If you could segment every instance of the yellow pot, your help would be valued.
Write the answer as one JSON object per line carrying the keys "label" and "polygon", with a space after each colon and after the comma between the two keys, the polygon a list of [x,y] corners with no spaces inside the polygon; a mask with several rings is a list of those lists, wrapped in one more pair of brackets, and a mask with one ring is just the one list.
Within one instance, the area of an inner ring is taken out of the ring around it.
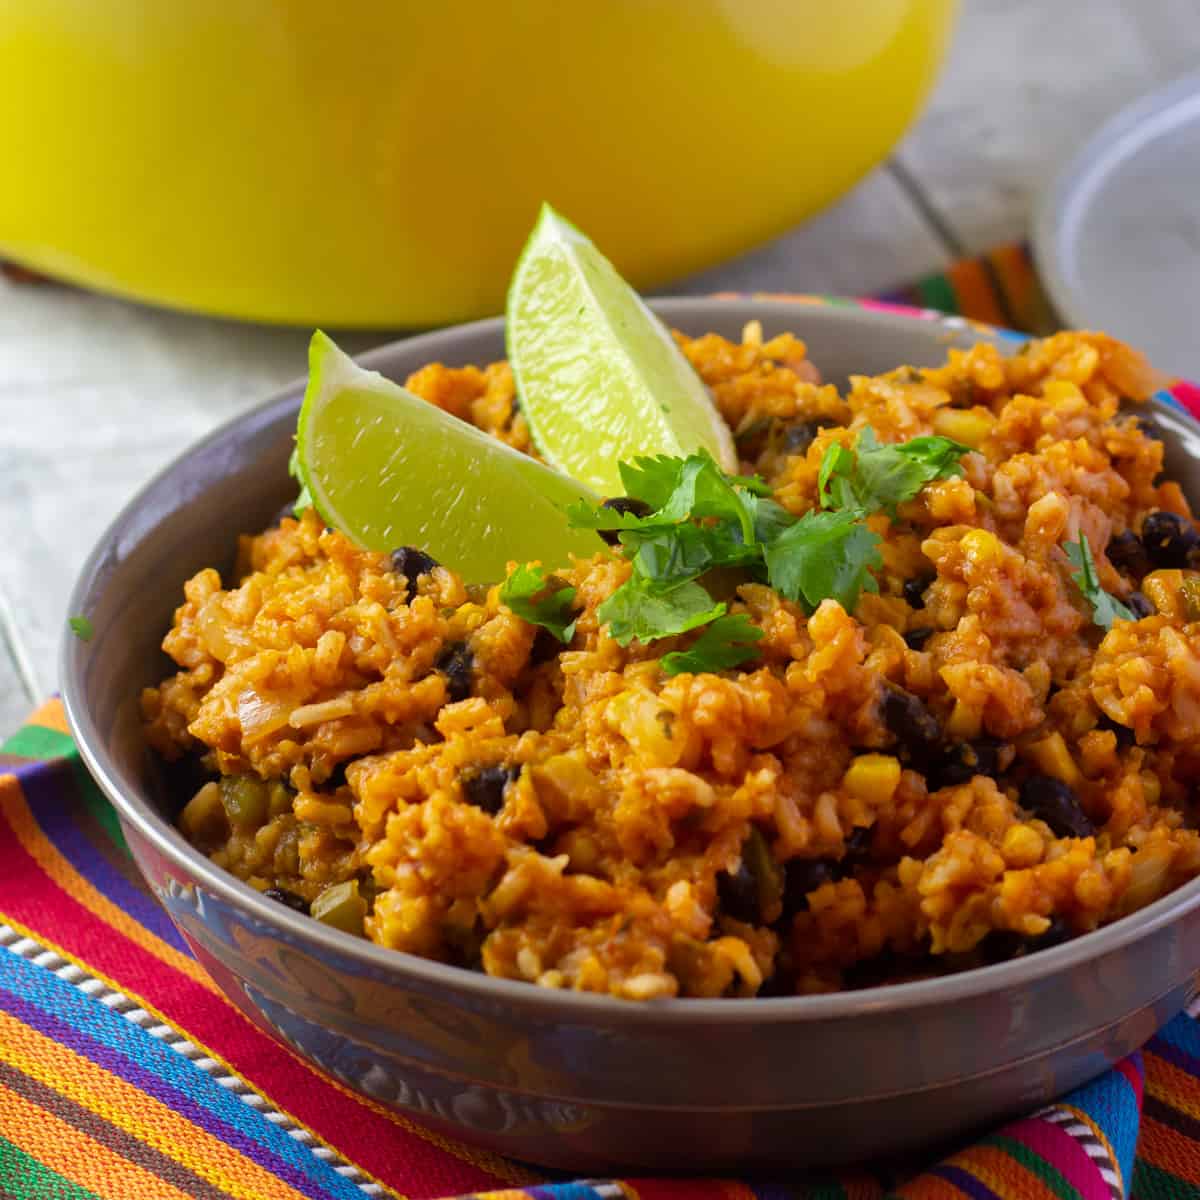
{"label": "yellow pot", "polygon": [[725,258],[781,231],[839,195],[889,150],[912,117],[944,52],[956,0],[275,0],[0,0],[0,113],[5,114],[0,169],[0,255],[86,285],[156,303],[246,318],[302,324],[412,326],[456,321],[499,310],[515,256],[542,200],[548,200],[590,234],[636,284],[650,288]]}

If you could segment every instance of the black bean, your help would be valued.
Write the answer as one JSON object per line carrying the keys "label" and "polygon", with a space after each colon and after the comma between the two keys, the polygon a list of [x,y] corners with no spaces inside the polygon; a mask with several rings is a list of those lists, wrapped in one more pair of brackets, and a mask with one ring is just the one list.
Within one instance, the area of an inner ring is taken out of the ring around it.
{"label": "black bean", "polygon": [[1056,915],[1050,918],[1050,924],[1046,930],[1031,939],[1033,949],[1044,949],[1064,943],[1073,937],[1073,932],[1063,917]]}
{"label": "black bean", "polygon": [[952,388],[951,395],[951,407],[960,409],[973,407],[987,404],[988,398],[987,392],[972,381],[968,380],[960,383]]}
{"label": "black bean", "polygon": [[544,627],[539,627],[536,634],[530,651],[529,660],[530,665],[539,665],[552,660],[565,648],[556,636]]}
{"label": "black bean", "polygon": [[890,947],[886,947],[883,951],[872,958],[861,960],[850,965],[843,970],[843,987],[847,990],[859,990],[893,983],[901,973],[905,960],[901,959]]}
{"label": "black bean", "polygon": [[205,767],[198,755],[188,754],[172,762],[155,758],[157,781],[161,786],[154,788],[174,818],[203,785],[213,779],[212,772]]}
{"label": "black bean", "polygon": [[844,840],[845,847],[842,858],[836,863],[836,877],[840,879],[850,876],[854,869],[869,859],[874,832],[873,826],[854,826]]}
{"label": "black bean", "polygon": [[818,858],[796,858],[788,861],[783,868],[782,913],[784,920],[790,920],[797,912],[808,911],[808,894],[829,883],[851,877],[855,869],[860,866],[869,858],[873,827],[856,825],[845,839],[845,849],[841,858],[826,857]]}
{"label": "black bean", "polygon": [[928,785],[932,791],[943,787],[960,785],[979,775],[996,778],[1004,768],[1001,759],[1008,747],[1007,743],[994,738],[985,736],[966,742],[953,743],[946,748],[944,754],[927,777]]}
{"label": "black bean", "polygon": [[1028,951],[1027,939],[1018,932],[1010,930],[993,930],[987,934],[979,944],[979,953],[986,964],[995,964],[1021,957]]}
{"label": "black bean", "polygon": [[980,946],[981,953],[987,963],[997,963],[1011,960],[1067,942],[1073,935],[1069,926],[1062,917],[1057,915],[1051,918],[1048,928],[1039,935],[1027,935],[1011,930],[994,930],[986,936]]}
{"label": "black bean", "polygon": [[1134,424],[1144,436],[1156,441],[1161,441],[1163,438],[1163,432],[1159,425],[1151,418],[1143,415],[1139,415],[1134,418]]}
{"label": "black bean", "polygon": [[1150,565],[1146,550],[1142,542],[1132,530],[1124,530],[1111,538],[1106,549],[1106,554],[1109,560],[1118,570],[1139,580],[1149,571]]}
{"label": "black bean", "polygon": [[795,980],[790,972],[780,969],[777,964],[773,973],[765,979],[755,994],[759,998],[763,999],[790,996],[795,995]]}
{"label": "black bean", "polygon": [[471,675],[474,663],[473,655],[465,643],[457,642],[446,647],[435,663],[435,667],[445,675],[448,696],[451,702],[457,702],[465,699],[471,694],[472,684]]}
{"label": "black bean", "polygon": [[1094,824],[1082,809],[1078,796],[1073,789],[1058,779],[1043,775],[1034,775],[1025,780],[1020,789],[1020,803],[1029,812],[1046,823],[1057,837],[1088,837],[1095,833]]}
{"label": "black bean", "polygon": [[289,890],[280,887],[268,888],[263,892],[264,896],[289,908],[305,915],[309,915],[309,903],[304,898]]}
{"label": "black bean", "polygon": [[1150,600],[1139,590],[1132,591],[1126,601],[1126,605],[1138,620],[1143,619],[1154,614],[1156,610]]}
{"label": "black bean", "polygon": [[439,564],[433,557],[421,550],[411,547],[401,547],[391,552],[391,570],[407,579],[410,598],[415,592],[419,576],[432,572]]}
{"label": "black bean", "polygon": [[496,765],[484,767],[464,776],[461,781],[466,802],[493,816],[497,814],[503,806],[507,785],[519,778],[520,768]]}
{"label": "black bean", "polygon": [[716,880],[722,907],[727,914],[739,920],[755,924],[771,919],[779,908],[785,884],[784,869],[775,859],[767,841],[759,829],[752,824],[742,845],[739,866],[733,873],[726,871],[719,873]]}
{"label": "black bean", "polygon": [[919,610],[925,608],[924,593],[930,584],[934,582],[936,575],[932,574],[923,574],[906,580],[902,589],[903,598],[911,608]]}
{"label": "black bean", "polygon": [[922,700],[898,685],[885,681],[882,688],[880,710],[884,724],[911,755],[922,756],[941,740],[942,734],[940,723]]}
{"label": "black bean", "polygon": [[758,881],[743,858],[733,873],[722,871],[716,876],[717,890],[721,908],[729,917],[750,924],[757,924],[760,919],[760,895]]}
{"label": "black bean", "polygon": [[1160,568],[1180,568],[1188,565],[1190,552],[1200,546],[1200,539],[1191,522],[1176,514],[1163,510],[1148,513],[1142,525],[1141,539],[1151,564]]}
{"label": "black bean", "polygon": [[781,452],[790,455],[805,454],[822,429],[834,427],[837,423],[827,418],[817,418],[799,421],[788,425],[784,430],[780,443]]}
{"label": "black bean", "polygon": [[[626,513],[641,517],[648,515],[651,511],[650,506],[640,500],[627,497],[620,497],[604,500],[602,507],[622,514]],[[610,545],[617,545],[619,541],[618,530],[599,530],[599,536]]]}
{"label": "black bean", "polygon": [[827,883],[834,881],[838,876],[837,872],[838,866],[837,860],[827,858],[811,859],[797,858],[785,863],[783,902],[784,917],[789,917],[808,908],[808,894]]}
{"label": "black bean", "polygon": [[921,651],[928,639],[937,631],[930,627],[909,630],[903,636],[906,644],[911,650]]}
{"label": "black bean", "polygon": [[1118,747],[1126,747],[1132,745],[1135,739],[1134,731],[1127,726],[1115,721],[1105,713],[1102,713],[1097,724],[1097,728],[1113,732],[1116,738]]}
{"label": "black bean", "polygon": [[761,453],[764,442],[774,426],[774,420],[769,417],[762,417],[754,420],[734,433],[735,446],[743,458],[755,458]]}

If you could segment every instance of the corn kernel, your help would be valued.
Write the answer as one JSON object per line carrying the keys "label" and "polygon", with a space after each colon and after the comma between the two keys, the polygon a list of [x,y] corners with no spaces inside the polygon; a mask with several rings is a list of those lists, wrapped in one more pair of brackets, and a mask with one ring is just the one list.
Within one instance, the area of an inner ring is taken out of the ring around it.
{"label": "corn kernel", "polygon": [[991,434],[995,421],[995,416],[983,409],[961,409],[941,408],[934,413],[932,423],[935,433],[962,443],[973,448],[978,448]]}
{"label": "corn kernel", "polygon": [[1044,851],[1043,838],[1027,824],[1014,824],[1005,833],[1001,847],[1001,853],[1008,867],[1013,868],[1028,868],[1040,862]]}
{"label": "corn kernel", "polygon": [[991,533],[982,529],[973,529],[963,536],[961,543],[964,552],[972,562],[980,565],[994,563],[1001,557],[1002,549],[999,540]]}
{"label": "corn kernel", "polygon": [[1168,617],[1177,618],[1183,615],[1181,588],[1183,577],[1182,572],[1177,569],[1154,570],[1143,579],[1142,591],[1152,602],[1160,614]]}
{"label": "corn kernel", "polygon": [[865,754],[857,757],[845,773],[843,784],[848,794],[867,803],[878,806],[889,803],[900,781],[901,765],[895,757],[877,754]]}
{"label": "corn kernel", "polygon": [[1188,622],[1200,621],[1200,577],[1193,571],[1187,571],[1182,573],[1180,589],[1180,598],[1184,616]]}
{"label": "corn kernel", "polygon": [[946,733],[959,740],[966,740],[978,736],[981,731],[981,714],[980,709],[961,700],[957,700],[945,726]]}
{"label": "corn kernel", "polygon": [[1074,788],[1083,783],[1083,778],[1061,734],[1056,731],[1046,738],[1034,743],[1028,747],[1027,753],[1045,775],[1051,776]]}
{"label": "corn kernel", "polygon": [[1044,383],[1042,391],[1043,397],[1052,404],[1075,400],[1081,398],[1081,391],[1077,384],[1066,379],[1049,379]]}

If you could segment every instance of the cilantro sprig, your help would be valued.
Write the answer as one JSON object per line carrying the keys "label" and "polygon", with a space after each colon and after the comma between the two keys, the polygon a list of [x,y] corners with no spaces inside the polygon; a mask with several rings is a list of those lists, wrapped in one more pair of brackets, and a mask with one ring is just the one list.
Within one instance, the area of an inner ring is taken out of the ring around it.
{"label": "cilantro sprig", "polygon": [[576,589],[568,585],[556,586],[558,581],[548,576],[542,567],[534,564],[525,564],[517,567],[500,586],[499,598],[514,614],[530,623],[545,628],[563,644],[569,644],[573,637],[576,623],[573,608]]}
{"label": "cilantro sprig", "polygon": [[297,445],[293,450],[289,458],[288,469],[290,475],[300,483],[300,491],[293,505],[293,514],[296,519],[300,518],[304,510],[313,506],[312,496],[303,478],[300,467],[299,450]]}
{"label": "cilantro sprig", "polygon": [[[660,661],[664,673],[719,671],[758,659],[763,632],[743,613],[733,613],[704,586],[708,573],[718,568],[737,568],[754,580],[766,583],[810,614],[829,597],[853,613],[863,593],[879,591],[874,572],[882,567],[878,535],[866,525],[866,517],[880,510],[891,513],[933,479],[962,474],[959,459],[969,448],[944,437],[923,437],[898,445],[884,445],[865,427],[852,447],[831,445],[822,462],[819,477],[820,507],[798,518],[772,499],[768,486],[759,477],[727,475],[705,451],[682,457],[644,457],[618,466],[627,497],[640,502],[640,512],[578,502],[567,510],[573,526],[615,533],[622,553],[631,563],[631,575],[595,611],[618,644],[647,643],[700,630],[690,648],[665,654]],[[573,589],[552,590],[540,567],[517,568],[501,588],[501,598],[517,615],[551,630],[565,643],[573,632]]]}
{"label": "cilantro sprig", "polygon": [[760,576],[764,570],[761,538],[793,522],[794,518],[768,498],[769,490],[761,478],[726,475],[705,451],[682,458],[641,458],[618,466],[627,495],[646,506],[645,516],[579,503],[567,510],[570,522],[579,527],[616,531],[623,552],[632,562],[631,577],[598,607],[597,616],[618,644],[645,643],[703,628],[704,632],[688,651],[667,654],[660,662],[666,674],[722,670],[760,657],[754,644],[762,634],[742,614],[728,616],[726,602],[715,600],[698,579],[716,567],[740,567]]}
{"label": "cilantro sprig", "polygon": [[962,476],[963,469],[959,460],[970,448],[951,439],[938,436],[923,436],[898,444],[880,444],[869,425],[860,431],[853,450],[839,444],[831,445],[822,459],[818,477],[819,497],[822,508],[871,512],[882,510],[894,516],[898,505],[913,498],[928,483],[936,479]]}
{"label": "cilantro sprig", "polygon": [[1078,569],[1070,576],[1092,608],[1094,624],[1110,630],[1115,620],[1133,621],[1138,619],[1133,612],[1107,592],[1101,588],[1093,555],[1086,535],[1081,532],[1079,542],[1066,542],[1063,547],[1071,564]]}

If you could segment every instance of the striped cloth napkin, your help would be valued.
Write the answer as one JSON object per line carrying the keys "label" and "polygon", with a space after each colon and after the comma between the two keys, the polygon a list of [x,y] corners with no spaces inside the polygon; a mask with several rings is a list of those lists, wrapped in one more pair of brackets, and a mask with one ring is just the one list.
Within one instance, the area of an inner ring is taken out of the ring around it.
{"label": "striped cloth napkin", "polygon": [[[83,769],[57,701],[51,701],[0,750],[0,1200],[350,1200],[481,1195],[498,1200],[857,1200],[899,1196],[922,1200],[1122,1200],[1200,1200],[1200,1006],[1178,1016],[1142,1050],[1084,1088],[936,1163],[747,1180],[644,1178],[563,1182],[452,1141],[349,1090],[258,1030],[219,994],[139,878],[112,810]],[[885,304],[914,304],[1040,333],[1054,326],[1025,249],[1003,248],[881,300]],[[1200,390],[1181,384],[1174,398],[1200,416]]]}

